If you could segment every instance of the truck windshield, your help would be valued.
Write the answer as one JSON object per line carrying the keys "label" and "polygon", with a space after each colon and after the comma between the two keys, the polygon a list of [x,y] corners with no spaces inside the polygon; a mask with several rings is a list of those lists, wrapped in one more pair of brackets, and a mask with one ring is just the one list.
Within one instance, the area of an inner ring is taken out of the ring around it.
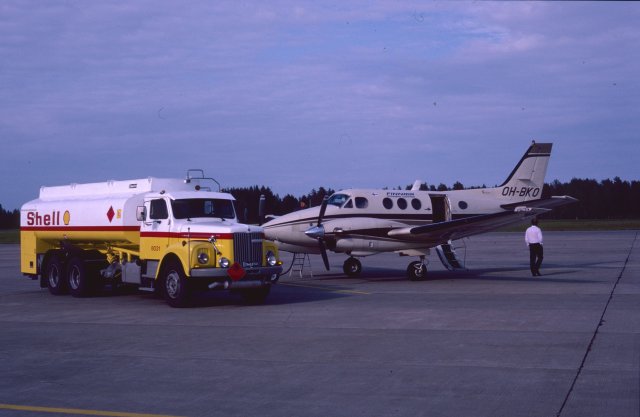
{"label": "truck windshield", "polygon": [[235,218],[235,214],[232,200],[220,199],[178,199],[171,202],[174,217],[177,219],[196,218],[216,218],[231,219]]}

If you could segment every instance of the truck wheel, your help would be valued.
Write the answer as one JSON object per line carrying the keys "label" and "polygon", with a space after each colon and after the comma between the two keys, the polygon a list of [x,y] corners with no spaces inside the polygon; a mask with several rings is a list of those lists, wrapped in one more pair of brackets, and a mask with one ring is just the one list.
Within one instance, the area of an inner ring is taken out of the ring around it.
{"label": "truck wheel", "polygon": [[178,261],[170,261],[164,269],[163,280],[163,289],[165,300],[170,306],[178,308],[188,306],[190,301],[191,296],[189,286],[182,267]]}
{"label": "truck wheel", "polygon": [[62,295],[68,292],[67,282],[64,276],[63,264],[58,255],[52,255],[47,262],[45,269],[45,277],[47,281],[47,285],[50,293],[56,295]]}
{"label": "truck wheel", "polygon": [[242,290],[241,294],[247,304],[256,305],[263,304],[266,300],[266,299],[270,292],[271,286],[264,286],[266,287],[257,288]]}
{"label": "truck wheel", "polygon": [[74,257],[69,262],[67,268],[67,274],[69,289],[73,297],[84,297],[89,295],[91,291],[91,278],[87,266],[83,260],[78,257]]}

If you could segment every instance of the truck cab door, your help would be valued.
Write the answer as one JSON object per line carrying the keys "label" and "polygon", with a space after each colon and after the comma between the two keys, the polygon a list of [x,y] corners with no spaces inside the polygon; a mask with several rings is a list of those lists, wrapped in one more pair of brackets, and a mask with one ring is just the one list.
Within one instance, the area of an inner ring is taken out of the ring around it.
{"label": "truck cab door", "polygon": [[145,201],[145,209],[146,217],[143,222],[141,228],[141,240],[140,244],[141,250],[141,257],[148,259],[159,259],[161,255],[169,244],[170,240],[171,217],[169,214],[168,202],[162,198],[156,198]]}

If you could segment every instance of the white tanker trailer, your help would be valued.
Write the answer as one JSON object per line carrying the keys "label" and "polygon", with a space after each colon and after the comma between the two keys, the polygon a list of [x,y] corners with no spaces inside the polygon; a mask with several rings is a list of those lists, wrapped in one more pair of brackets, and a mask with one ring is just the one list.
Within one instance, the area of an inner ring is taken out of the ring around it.
{"label": "white tanker trailer", "polygon": [[41,187],[39,198],[23,205],[21,209],[21,272],[34,279],[40,278],[40,285],[56,295],[70,293],[77,297],[88,296],[107,283],[114,287],[129,284],[138,286],[141,290],[161,292],[170,306],[181,307],[189,303],[192,292],[198,290],[238,290],[251,302],[263,302],[282,271],[276,245],[264,239],[262,227],[238,223],[232,196],[226,193],[212,191],[210,186],[216,181],[205,177],[201,170],[189,170],[186,180],[153,178],[48,187]]}

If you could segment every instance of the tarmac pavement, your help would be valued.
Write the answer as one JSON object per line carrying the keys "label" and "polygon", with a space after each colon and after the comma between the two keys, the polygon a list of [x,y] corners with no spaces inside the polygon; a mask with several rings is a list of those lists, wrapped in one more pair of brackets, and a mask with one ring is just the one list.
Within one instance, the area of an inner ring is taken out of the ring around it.
{"label": "tarmac pavement", "polygon": [[0,244],[0,416],[106,415],[136,417],[142,414],[152,417],[168,415],[188,417],[277,416],[621,416],[640,416],[640,244],[637,231],[619,232],[545,232],[545,255],[540,278],[531,277],[528,267],[528,250],[520,233],[491,233],[456,242],[470,270],[447,272],[432,254],[428,281],[410,282],[405,277],[406,266],[415,259],[385,254],[362,259],[363,271],[359,278],[347,278],[341,273],[345,255],[330,255],[331,271],[325,272],[319,256],[311,256],[313,276],[284,275],[263,306],[245,305],[240,297],[223,292],[200,295],[193,308],[173,309],[153,295],[132,291],[80,299],[69,296],[53,296],[19,273],[19,246]]}

